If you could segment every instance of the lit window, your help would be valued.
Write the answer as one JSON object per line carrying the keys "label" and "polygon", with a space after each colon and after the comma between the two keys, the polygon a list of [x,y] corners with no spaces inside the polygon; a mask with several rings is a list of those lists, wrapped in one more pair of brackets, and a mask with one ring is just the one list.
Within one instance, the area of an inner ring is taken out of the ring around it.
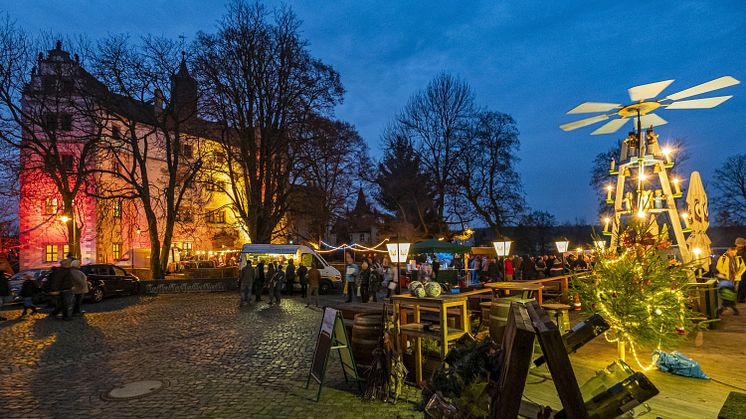
{"label": "lit window", "polygon": [[206,222],[209,223],[225,223],[225,211],[223,210],[217,210],[213,211],[208,211],[206,214]]}
{"label": "lit window", "polygon": [[49,244],[45,246],[45,253],[44,262],[56,262],[59,260],[58,251],[58,246]]}
{"label": "lit window", "polygon": [[192,242],[184,242],[182,246],[183,251],[188,255],[190,255],[192,251],[193,247],[193,246]]}
{"label": "lit window", "polygon": [[112,246],[112,256],[114,260],[118,260],[121,259],[121,244],[117,243],[113,243]]}
{"label": "lit window", "polygon": [[63,244],[63,254],[66,258],[69,253],[69,245],[65,244],[64,246]]}
{"label": "lit window", "polygon": [[120,200],[116,200],[114,201],[113,212],[113,216],[116,218],[121,218],[122,216],[122,204]]}
{"label": "lit window", "polygon": [[58,209],[58,199],[56,198],[46,198],[45,200],[44,211],[44,215],[53,215],[57,213]]}

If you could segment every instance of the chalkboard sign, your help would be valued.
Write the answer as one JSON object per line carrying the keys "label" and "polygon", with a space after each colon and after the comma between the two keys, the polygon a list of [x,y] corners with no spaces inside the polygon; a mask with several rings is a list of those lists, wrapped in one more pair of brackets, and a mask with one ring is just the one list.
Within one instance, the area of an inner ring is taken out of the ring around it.
{"label": "chalkboard sign", "polygon": [[312,377],[319,385],[316,400],[319,401],[327,366],[327,363],[331,350],[337,350],[339,354],[345,380],[350,376],[357,382],[359,390],[362,392],[354,358],[351,349],[349,340],[345,329],[343,317],[336,309],[325,307],[320,328],[317,339],[306,387],[307,389]]}

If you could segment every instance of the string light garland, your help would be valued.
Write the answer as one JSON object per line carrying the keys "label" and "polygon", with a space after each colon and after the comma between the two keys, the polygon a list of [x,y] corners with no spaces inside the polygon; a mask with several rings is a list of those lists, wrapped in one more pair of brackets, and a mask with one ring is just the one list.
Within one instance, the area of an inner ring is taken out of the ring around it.
{"label": "string light garland", "polygon": [[633,224],[623,232],[621,239],[625,249],[620,254],[610,249],[600,251],[598,261],[590,275],[585,277],[576,277],[573,281],[581,297],[585,311],[599,313],[611,326],[606,337],[607,341],[618,343],[619,355],[622,359],[627,349],[642,370],[653,368],[653,363],[643,363],[639,357],[640,348],[660,349],[678,341],[692,328],[694,315],[686,305],[685,289],[688,282],[688,265],[671,267],[658,250],[670,245],[663,234],[653,235],[649,223],[642,221]]}

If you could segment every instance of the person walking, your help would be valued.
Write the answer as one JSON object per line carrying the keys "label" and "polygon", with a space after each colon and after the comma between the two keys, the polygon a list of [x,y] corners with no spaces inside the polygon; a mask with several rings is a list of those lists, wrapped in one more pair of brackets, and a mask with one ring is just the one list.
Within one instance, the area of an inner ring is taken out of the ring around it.
{"label": "person walking", "polygon": [[72,286],[71,290],[73,294],[74,299],[72,313],[73,316],[79,316],[85,313],[81,308],[82,301],[85,294],[89,293],[89,288],[86,275],[80,270],[81,262],[76,259],[71,262],[70,274],[72,278]]}
{"label": "person walking", "polygon": [[255,285],[255,271],[252,265],[251,260],[247,259],[246,264],[243,268],[240,273],[240,306],[248,305],[251,301],[252,291]]}
{"label": "person walking", "polygon": [[296,279],[296,271],[292,257],[288,262],[285,272],[285,291],[286,295],[291,296],[293,295],[295,279]]}
{"label": "person walking", "polygon": [[267,285],[265,287],[267,288],[268,292],[269,301],[271,302],[274,294],[274,289],[271,283],[272,279],[276,272],[276,262],[270,262],[268,267],[267,274],[265,280]]}
{"label": "person walking", "polygon": [[310,295],[307,302],[306,307],[309,307],[310,301],[310,297],[314,297],[316,307],[319,307],[319,287],[321,278],[321,274],[319,270],[316,266],[316,262],[312,262],[311,268],[308,272],[308,283],[309,291]]}
{"label": "person walking", "polygon": [[736,290],[736,301],[741,302],[738,298],[740,296],[738,291],[743,287],[741,279],[742,274],[746,271],[746,265],[743,258],[737,254],[737,247],[729,247],[723,255],[718,260],[716,266],[717,273],[727,280],[732,282]]}
{"label": "person walking", "polygon": [[[2,310],[4,306],[6,300],[10,300],[11,292],[9,282],[9,276],[4,272],[0,272],[0,310]],[[4,321],[8,319],[0,314],[0,321]]]}
{"label": "person walking", "polygon": [[[746,239],[740,237],[735,240],[736,251],[736,255],[746,262]],[[738,302],[742,303],[746,302],[746,281],[739,281],[737,292],[737,298]]]}
{"label": "person walking", "polygon": [[256,267],[255,272],[254,292],[255,296],[255,300],[257,303],[261,301],[261,296],[264,288],[265,280],[264,264],[263,260],[260,260]]}
{"label": "person walking", "polygon": [[281,293],[285,286],[286,279],[286,275],[285,271],[282,266],[278,266],[278,267],[274,274],[270,280],[269,288],[270,290],[270,297],[269,304],[273,305],[273,298],[278,306],[281,301]]}
{"label": "person walking", "polygon": [[504,270],[505,276],[503,280],[506,281],[512,281],[514,276],[514,266],[512,261],[511,258],[506,257],[503,262],[504,264]]}
{"label": "person walking", "polygon": [[24,275],[24,280],[21,287],[20,294],[23,299],[23,309],[21,317],[25,316],[29,309],[33,315],[37,312],[37,308],[35,304],[34,299],[38,293],[39,289],[37,284],[32,275],[28,273]]}
{"label": "person walking", "polygon": [[360,273],[360,268],[354,261],[350,253],[345,253],[345,257],[347,265],[345,272],[345,277],[347,292],[347,298],[346,302],[348,303],[352,302],[353,294],[357,294],[357,283],[359,279]]}

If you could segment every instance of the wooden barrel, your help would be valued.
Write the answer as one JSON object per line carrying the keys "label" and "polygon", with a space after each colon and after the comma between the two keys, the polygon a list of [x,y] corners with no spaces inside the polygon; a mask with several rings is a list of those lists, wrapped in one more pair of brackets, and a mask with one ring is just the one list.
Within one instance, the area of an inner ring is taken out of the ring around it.
{"label": "wooden barrel", "polygon": [[354,357],[359,371],[366,367],[370,366],[372,362],[372,353],[378,344],[383,327],[381,314],[356,314],[353,323],[351,344]]}
{"label": "wooden barrel", "polygon": [[520,297],[501,297],[492,302],[489,320],[490,320],[489,324],[490,336],[494,342],[501,343],[505,328],[507,324],[507,318],[510,308],[510,304],[513,302],[521,302],[523,303],[532,301],[534,299],[524,299]]}

